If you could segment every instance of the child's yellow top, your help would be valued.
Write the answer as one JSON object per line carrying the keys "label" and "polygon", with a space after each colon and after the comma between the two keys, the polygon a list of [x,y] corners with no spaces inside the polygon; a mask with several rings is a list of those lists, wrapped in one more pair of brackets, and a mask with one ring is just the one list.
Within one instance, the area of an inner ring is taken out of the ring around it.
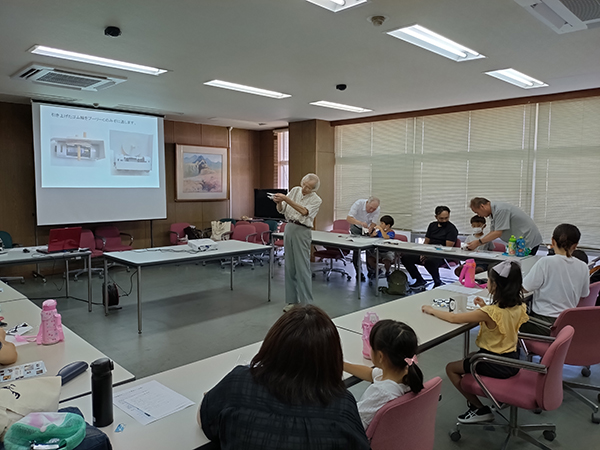
{"label": "child's yellow top", "polygon": [[480,330],[475,343],[481,348],[495,353],[500,354],[516,351],[518,336],[518,330],[523,323],[527,322],[529,318],[526,312],[526,308],[525,304],[503,309],[495,304],[483,306],[481,310],[488,314],[496,324],[495,329],[489,329],[484,321],[480,323]]}

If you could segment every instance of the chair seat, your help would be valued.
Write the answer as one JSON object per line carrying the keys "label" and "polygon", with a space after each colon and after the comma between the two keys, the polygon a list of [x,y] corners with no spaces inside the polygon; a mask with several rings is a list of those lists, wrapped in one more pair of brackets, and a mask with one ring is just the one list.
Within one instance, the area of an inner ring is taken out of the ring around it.
{"label": "chair seat", "polygon": [[90,249],[91,251],[91,257],[94,258],[99,257],[103,255],[103,251],[98,249]]}
{"label": "chair seat", "polygon": [[[529,410],[533,410],[539,407],[536,398],[536,391],[530,387],[535,386],[537,378],[540,374],[525,370],[520,370],[518,374],[508,379],[497,379],[481,375],[481,379],[493,394],[497,401]],[[466,391],[474,394],[485,398],[485,394],[473,376],[468,374],[461,379],[461,387]]]}
{"label": "chair seat", "polygon": [[525,340],[527,348],[528,353],[531,353],[536,355],[543,356],[546,352],[550,346],[550,344],[548,343],[541,342],[535,341]]}

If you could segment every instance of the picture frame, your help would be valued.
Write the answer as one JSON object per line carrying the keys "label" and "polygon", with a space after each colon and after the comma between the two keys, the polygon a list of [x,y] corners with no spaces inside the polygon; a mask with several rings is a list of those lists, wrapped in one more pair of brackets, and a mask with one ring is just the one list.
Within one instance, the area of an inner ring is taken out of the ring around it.
{"label": "picture frame", "polygon": [[185,145],[176,144],[176,201],[198,201],[227,200],[229,192],[228,163],[228,148]]}

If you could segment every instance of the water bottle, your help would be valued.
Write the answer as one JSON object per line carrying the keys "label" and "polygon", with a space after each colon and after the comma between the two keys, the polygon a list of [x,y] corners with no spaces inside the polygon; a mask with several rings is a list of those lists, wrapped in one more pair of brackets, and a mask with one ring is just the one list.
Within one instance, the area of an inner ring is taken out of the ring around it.
{"label": "water bottle", "polygon": [[63,332],[61,316],[57,310],[57,301],[53,299],[50,299],[43,302],[41,314],[41,322],[38,334],[36,338],[37,344],[42,344],[47,345],[56,343],[64,340],[64,332]]}
{"label": "water bottle", "polygon": [[464,286],[468,288],[472,288],[476,287],[475,278],[476,268],[476,264],[474,259],[467,259],[461,270],[459,278],[459,282]]}
{"label": "water bottle", "polygon": [[507,249],[507,254],[511,256],[514,256],[516,253],[516,237],[513,235],[512,234],[508,242]]}
{"label": "water bottle", "polygon": [[113,421],[112,371],[115,365],[109,358],[100,358],[91,363],[90,367],[92,375],[91,384],[91,390],[93,421],[93,425],[97,427],[102,427],[110,425]]}
{"label": "water bottle", "polygon": [[377,314],[373,312],[367,312],[364,317],[362,324],[362,335],[363,347],[362,354],[365,359],[371,360],[371,348],[369,340],[371,330],[375,324],[379,321]]}

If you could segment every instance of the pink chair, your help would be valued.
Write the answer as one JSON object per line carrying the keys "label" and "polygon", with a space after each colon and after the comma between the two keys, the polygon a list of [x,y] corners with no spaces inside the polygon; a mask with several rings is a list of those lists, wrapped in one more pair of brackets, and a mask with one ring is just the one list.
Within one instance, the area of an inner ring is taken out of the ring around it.
{"label": "pink chair", "polygon": [[584,307],[595,306],[597,300],[600,293],[600,281],[593,283],[589,285],[590,294],[586,297],[581,299],[577,306],[578,307]]}
{"label": "pink chair", "polygon": [[[96,258],[102,257],[103,251],[95,248],[96,244],[94,235],[92,231],[88,229],[82,229],[80,239],[80,248],[86,248],[90,250],[92,254],[91,255],[92,261]],[[87,258],[84,258],[84,268],[80,270],[74,271],[74,280],[77,281],[79,276],[83,274],[87,274]],[[92,273],[98,273],[102,279],[104,270],[101,268],[92,268]]]}
{"label": "pink chair", "polygon": [[506,247],[503,243],[494,241],[493,244],[494,244],[494,248],[493,251],[498,252],[504,253],[506,251]]}
{"label": "pink chair", "polygon": [[[551,329],[551,336],[556,336],[565,326],[572,326],[576,332],[565,360],[566,365],[585,366],[580,373],[587,378],[591,375],[590,366],[600,363],[600,320],[600,307],[592,306],[590,307],[579,307],[565,310],[558,317]],[[592,409],[592,423],[600,424],[600,417],[594,416],[599,410],[597,405],[574,390],[576,388],[600,392],[600,387],[588,384],[563,380],[563,387],[572,394]],[[545,355],[549,347],[548,343],[541,342],[525,339],[521,342],[529,355]],[[597,398],[600,402],[600,393]]]}
{"label": "pink chair", "polygon": [[409,393],[389,402],[379,409],[366,431],[367,437],[369,438],[372,450],[433,450],[434,446],[436,412],[441,390],[441,377],[436,377],[424,383],[424,389],[418,394]]}
{"label": "pink chair", "polygon": [[[539,364],[530,362],[481,353],[474,356],[471,360],[471,374],[464,375],[461,381],[461,388],[466,392],[490,399],[496,407],[496,413],[506,421],[508,425],[499,425],[495,423],[472,423],[468,424],[458,423],[457,428],[450,433],[451,440],[457,441],[461,438],[460,429],[464,427],[482,427],[487,430],[494,430],[499,429],[508,433],[504,447],[505,449],[511,436],[515,436],[546,450],[552,450],[526,432],[543,430],[544,439],[551,441],[555,439],[557,427],[553,424],[535,424],[519,425],[517,418],[518,408],[529,410],[539,409],[548,411],[557,409],[563,402],[563,391],[562,376],[563,366],[574,332],[573,326],[565,326],[555,338],[544,336],[526,335],[541,341],[552,342]],[[509,367],[515,367],[520,369],[516,376],[506,379],[498,379],[477,375],[477,365],[481,362],[491,362]],[[510,415],[507,419],[500,411],[502,402],[510,406]]]}
{"label": "pink chair", "polygon": [[[278,250],[282,250],[284,246],[284,241],[282,238],[278,238],[273,242],[275,254],[275,259],[277,262],[279,266],[281,266],[284,259],[284,254],[279,255],[277,254]],[[279,232],[284,233],[285,227],[287,223],[286,222],[282,222],[279,227]]]}
{"label": "pink chair", "polygon": [[[120,232],[116,226],[102,226],[95,229],[95,248],[104,252],[112,252],[132,250],[133,237],[129,234]],[[121,236],[125,236],[129,237],[129,242],[126,246],[122,242]]]}
{"label": "pink chair", "polygon": [[241,220],[240,221],[236,221],[235,224],[236,226],[241,225],[251,225],[251,223],[247,221]]}
{"label": "pink chair", "polygon": [[[252,222],[251,226],[254,226],[256,233],[252,241],[254,243],[264,245],[270,245],[271,241],[271,232],[270,228],[268,224],[264,222]],[[263,266],[263,259],[266,252],[268,255],[268,249],[266,249],[265,252],[253,257],[254,259],[259,261],[260,265]]]}
{"label": "pink chair", "polygon": [[340,232],[342,231],[340,230],[344,230],[348,232],[350,231],[350,223],[344,219],[339,219],[341,220],[335,220],[333,223],[333,230]]}
{"label": "pink chair", "polygon": [[408,242],[408,237],[402,234],[395,234],[395,235],[394,239],[397,240],[405,242]]}
{"label": "pink chair", "polygon": [[184,229],[191,225],[188,223],[173,223],[170,227],[169,236],[170,234],[170,243],[173,245],[186,245],[187,241]]}
{"label": "pink chair", "polygon": [[[234,240],[248,242],[253,242],[255,237],[257,236],[256,230],[253,225],[239,225],[238,226],[239,222],[237,222],[235,227],[231,233],[229,239]],[[221,268],[225,267],[225,265],[230,264],[230,261],[226,260],[221,260]],[[254,269],[254,263],[253,258],[247,261],[252,265],[252,269]],[[239,265],[243,265],[243,261],[239,256],[238,261]],[[234,262],[234,267],[238,264]]]}
{"label": "pink chair", "polygon": [[[351,281],[351,275],[342,268],[333,267],[333,261],[342,261],[344,266],[346,266],[346,258],[349,253],[349,250],[342,250],[336,247],[326,247],[321,250],[316,250],[313,254],[315,258],[319,258],[323,261],[328,259],[330,261],[329,265],[322,268],[320,272],[326,275],[327,282],[329,281],[331,273],[336,272],[347,277],[347,281]],[[334,229],[330,233],[345,234],[349,234],[349,230],[338,230]],[[314,279],[316,272],[311,273]]]}

